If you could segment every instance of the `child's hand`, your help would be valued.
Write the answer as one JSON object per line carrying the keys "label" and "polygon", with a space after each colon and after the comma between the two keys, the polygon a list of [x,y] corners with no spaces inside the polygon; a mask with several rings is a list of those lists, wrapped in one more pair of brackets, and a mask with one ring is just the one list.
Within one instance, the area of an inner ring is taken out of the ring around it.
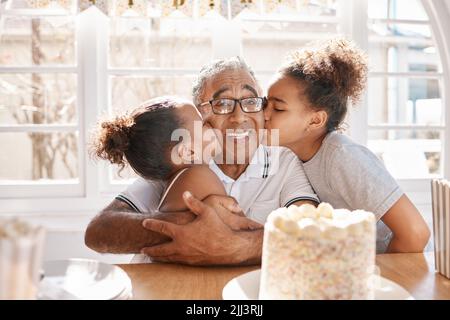
{"label": "child's hand", "polygon": [[235,198],[227,196],[217,195],[211,195],[204,199],[204,202],[216,208],[217,206],[221,206],[225,209],[229,211],[229,212],[239,216],[246,217],[245,213],[243,212]]}
{"label": "child's hand", "polygon": [[226,224],[234,231],[255,230],[261,229],[264,227],[262,225],[250,219],[248,219],[243,211],[239,206],[236,200],[232,197],[217,195],[211,195],[203,200],[204,203],[210,205],[214,209],[216,213],[223,221]]}

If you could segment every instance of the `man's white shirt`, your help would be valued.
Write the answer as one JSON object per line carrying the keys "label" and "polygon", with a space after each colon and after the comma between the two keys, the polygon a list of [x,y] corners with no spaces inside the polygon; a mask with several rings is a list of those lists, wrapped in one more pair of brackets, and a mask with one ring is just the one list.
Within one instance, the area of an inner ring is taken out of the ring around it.
{"label": "man's white shirt", "polygon": [[[268,147],[260,144],[244,173],[236,180],[229,177],[222,172],[216,163],[212,162],[209,167],[219,178],[222,182],[228,195],[236,199],[248,218],[263,224],[271,212],[281,207],[286,207],[298,201],[307,200],[319,203],[319,199],[313,190],[305,174],[302,163],[293,152],[286,148],[280,147]],[[139,178],[116,198],[127,203],[138,212],[155,212],[167,184],[160,181],[151,181]]]}

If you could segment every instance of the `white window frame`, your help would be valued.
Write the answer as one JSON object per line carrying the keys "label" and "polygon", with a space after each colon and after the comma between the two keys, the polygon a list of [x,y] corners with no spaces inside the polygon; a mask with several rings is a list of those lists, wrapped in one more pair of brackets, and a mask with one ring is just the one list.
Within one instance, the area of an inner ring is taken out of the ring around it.
{"label": "white window frame", "polygon": [[[43,198],[64,197],[82,197],[84,194],[84,166],[85,162],[83,161],[84,145],[81,136],[78,140],[77,158],[77,167],[78,175],[77,182],[68,180],[53,180],[44,182],[15,180],[7,181],[0,181],[0,205],[5,199],[16,198]],[[79,132],[80,137],[84,131],[82,117],[82,104],[78,102],[81,97],[79,85],[77,83],[77,104],[78,122],[75,124],[56,124],[44,125],[26,124],[0,125],[0,133],[29,132],[43,133],[62,132]],[[79,60],[75,66],[0,66],[0,74],[23,73],[35,73],[39,74],[58,73],[76,74],[80,84],[79,70]],[[11,1],[7,2],[4,10],[1,15],[7,17],[23,17],[28,18],[33,17],[44,18],[54,16],[62,16],[71,18],[75,17],[66,13],[57,13],[45,10],[10,9]]]}
{"label": "white window frame", "polygon": [[445,125],[446,125],[443,144],[445,149],[443,152],[443,158],[442,163],[447,164],[444,168],[444,178],[450,180],[450,100],[450,35],[448,31],[450,28],[450,5],[446,5],[446,1],[436,0],[422,0],[422,4],[429,18],[429,20],[440,57],[443,70],[444,84],[443,89],[444,108]]}
{"label": "white window frame", "polygon": [[[7,194],[8,198],[0,198],[0,213],[55,212],[81,212],[91,215],[111,201],[117,193],[126,188],[127,183],[110,183],[108,166],[101,162],[96,163],[90,160],[86,148],[88,137],[88,131],[96,122],[99,115],[107,110],[110,104],[110,95],[108,81],[109,75],[130,74],[148,75],[165,74],[163,75],[195,73],[199,70],[179,69],[175,70],[150,68],[146,69],[107,68],[109,20],[97,8],[93,7],[77,15],[76,33],[77,37],[77,66],[73,68],[44,67],[32,68],[0,68],[1,72],[22,72],[33,71],[76,72],[78,76],[78,93],[79,163],[79,185],[75,188],[70,185],[59,184],[37,187],[33,184],[18,186],[0,185],[0,191],[3,195]],[[450,15],[441,0],[422,0],[428,14],[443,67],[444,89],[443,95],[446,121],[442,164],[446,164],[445,159],[450,159],[450,107],[447,99],[450,95],[450,35],[444,33],[450,29]],[[341,31],[349,35],[363,48],[368,49],[368,29],[360,27],[367,24],[367,17],[360,12],[367,12],[367,0],[339,0],[338,18]],[[214,26],[213,49],[213,58],[222,58],[242,54],[242,34],[234,21],[222,21]],[[351,126],[350,134],[356,142],[367,144],[368,128],[367,99],[352,112],[349,119]],[[429,179],[422,180],[400,180],[400,185],[411,195],[416,196],[420,203],[430,203],[429,194]],[[75,129],[62,126],[47,126],[41,130],[73,130]],[[445,165],[444,177],[450,178],[450,165]],[[34,130],[31,126],[15,129],[16,130]],[[0,131],[13,129],[0,127]],[[268,74],[275,70],[267,70],[263,72]],[[419,73],[414,76],[424,76]]]}
{"label": "white window frame", "polygon": [[[30,183],[22,186],[6,185],[0,187],[0,192],[8,196],[0,198],[0,213],[10,214],[17,213],[38,213],[45,212],[49,214],[65,212],[77,215],[81,213],[91,216],[94,212],[112,200],[112,193],[101,195],[100,190],[100,170],[96,163],[90,160],[87,148],[89,131],[96,122],[102,110],[98,106],[105,105],[106,98],[104,94],[106,84],[102,75],[106,69],[106,63],[104,59],[107,53],[100,50],[105,48],[108,20],[95,6],[77,15],[75,28],[77,45],[77,66],[72,68],[62,67],[33,67],[1,68],[0,70],[25,72],[30,70],[34,72],[42,70],[57,72],[70,71],[76,73],[78,81],[77,98],[78,123],[76,127],[79,131],[78,149],[79,167],[79,184],[76,190],[70,185],[65,185],[57,182],[44,185]],[[64,126],[39,126],[40,130],[66,130],[69,126],[72,130],[74,125]],[[14,10],[14,14],[40,16],[35,11]],[[24,130],[23,126],[15,130]],[[5,128],[5,132],[12,128]],[[32,130],[35,126],[29,126]]]}

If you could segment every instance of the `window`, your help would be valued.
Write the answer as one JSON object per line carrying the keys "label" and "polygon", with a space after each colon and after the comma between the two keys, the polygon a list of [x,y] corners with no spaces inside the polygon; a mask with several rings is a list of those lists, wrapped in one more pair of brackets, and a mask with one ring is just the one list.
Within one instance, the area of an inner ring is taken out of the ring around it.
{"label": "window", "polygon": [[369,52],[372,72],[369,80],[367,105],[368,111],[368,146],[383,159],[387,167],[397,179],[424,179],[443,176],[443,163],[444,148],[443,139],[445,131],[445,106],[443,90],[444,86],[442,67],[427,15],[420,1],[390,0],[369,0]]}
{"label": "window", "polygon": [[[193,19],[192,16],[199,13],[194,12],[193,2],[188,2],[181,6],[178,12],[167,14],[171,17],[164,18],[164,7],[154,6],[155,12],[148,17],[137,14],[111,17],[109,22],[107,82],[108,86],[108,113],[126,110],[137,106],[143,101],[159,96],[174,95],[192,100],[191,88],[192,84],[202,65],[206,61],[210,61],[213,57],[212,35],[208,24],[202,19]],[[119,174],[117,167],[109,166],[104,181],[105,190],[122,190],[124,184],[137,175],[129,168]]]}
{"label": "window", "polygon": [[[192,82],[203,64],[215,58],[242,55],[253,68],[262,84],[266,85],[288,52],[302,46],[312,40],[331,38],[339,34],[349,34],[370,56],[370,75],[367,94],[361,105],[354,107],[348,120],[351,125],[350,135],[357,141],[368,145],[384,162],[393,175],[406,185],[420,181],[420,190],[429,191],[429,178],[445,175],[445,152],[450,148],[445,97],[449,86],[444,85],[448,65],[441,62],[429,19],[420,0],[284,0],[222,1],[196,0],[157,2],[141,0],[94,1],[84,0],[0,0],[0,173],[0,210],[33,210],[38,202],[41,209],[51,209],[56,201],[63,206],[70,201],[72,210],[96,210],[129,183],[136,175],[129,168],[119,175],[117,168],[91,161],[86,149],[90,129],[102,114],[132,108],[144,100],[163,95],[176,95],[191,99]],[[27,198],[18,208],[14,198]]]}
{"label": "window", "polygon": [[337,8],[338,1],[334,0],[330,1],[306,1],[300,6],[294,1],[285,1],[277,7],[272,8],[264,13],[257,16],[249,14],[241,14],[242,26],[242,53],[246,60],[250,62],[252,67],[261,83],[265,86],[282,63],[288,53],[303,46],[309,42],[314,40],[331,38],[338,35],[340,29]]}
{"label": "window", "polygon": [[80,156],[83,152],[79,137],[81,126],[79,114],[78,76],[75,35],[75,18],[70,9],[66,10],[31,10],[26,1],[9,1],[2,4],[0,27],[0,144],[2,148],[0,156],[0,185],[2,189],[2,197],[13,197],[48,196],[52,194],[62,196],[82,196],[82,162]]}

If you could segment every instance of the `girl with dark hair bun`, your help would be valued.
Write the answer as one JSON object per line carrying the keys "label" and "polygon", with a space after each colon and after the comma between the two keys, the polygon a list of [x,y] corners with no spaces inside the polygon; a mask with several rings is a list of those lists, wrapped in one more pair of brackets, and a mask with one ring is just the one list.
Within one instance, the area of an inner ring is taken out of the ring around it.
{"label": "girl with dark hair bun", "polygon": [[314,44],[291,54],[286,64],[280,69],[268,90],[268,104],[265,110],[265,126],[269,131],[278,130],[280,144],[293,150],[303,162],[306,175],[321,201],[330,203],[333,207],[354,210],[364,210],[373,212],[379,221],[377,228],[377,252],[422,252],[427,244],[430,236],[430,231],[418,210],[403,192],[378,158],[367,148],[357,144],[341,133],[349,102],[357,102],[363,93],[366,85],[368,68],[366,55],[350,41],[342,38]]}
{"label": "girl with dark hair bun", "polygon": [[[182,211],[187,209],[181,195],[188,190],[199,199],[205,199],[209,194],[220,195],[226,195],[225,189],[216,175],[208,167],[209,162],[214,156],[219,147],[215,133],[211,128],[204,125],[201,115],[192,103],[170,97],[151,100],[146,102],[132,112],[116,116],[99,122],[93,137],[91,151],[95,157],[117,165],[122,169],[128,164],[140,176],[149,180],[162,180],[169,183],[158,207],[159,211]],[[198,137],[194,129],[196,124],[207,130]],[[202,184],[195,183],[202,180]]]}

